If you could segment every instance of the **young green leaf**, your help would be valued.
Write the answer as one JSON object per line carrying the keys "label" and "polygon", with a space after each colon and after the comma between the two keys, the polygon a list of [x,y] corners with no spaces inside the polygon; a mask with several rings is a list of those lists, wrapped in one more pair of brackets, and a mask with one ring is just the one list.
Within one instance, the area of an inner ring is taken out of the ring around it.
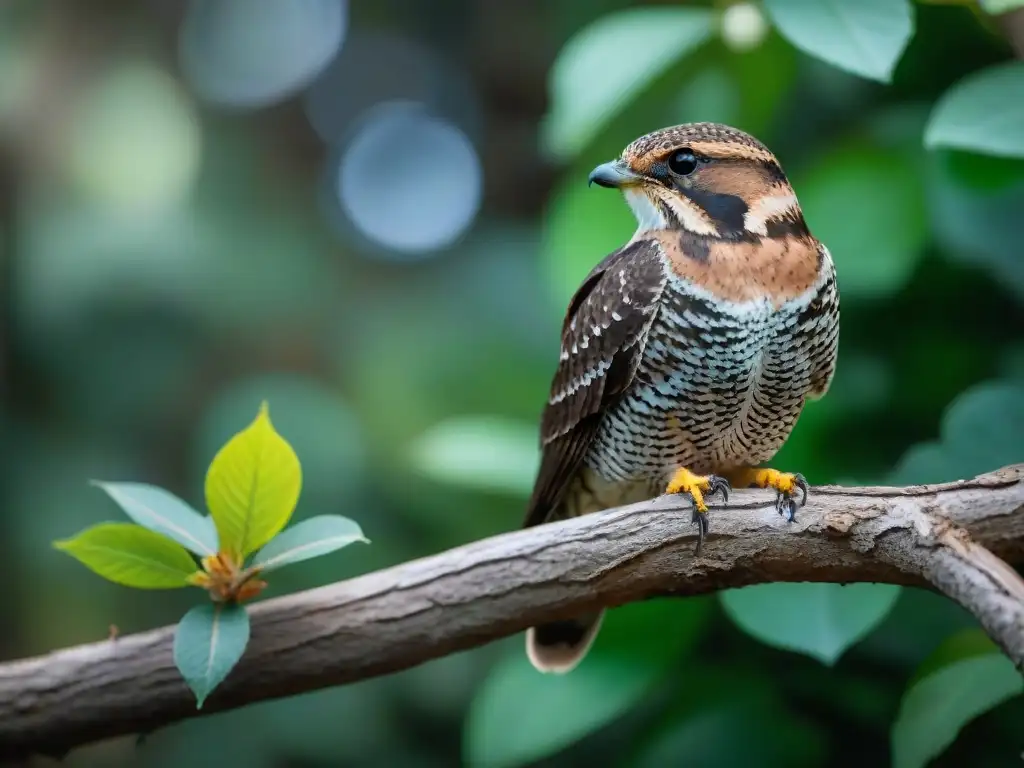
{"label": "young green leaf", "polygon": [[217,553],[217,534],[210,518],[201,514],[173,494],[159,487],[142,483],[93,481],[93,484],[105,491],[125,512],[135,522],[151,530],[169,537],[197,555],[205,556]]}
{"label": "young green leaf", "polygon": [[177,667],[196,697],[197,709],[201,709],[206,698],[220,684],[242,656],[249,639],[250,627],[248,614],[241,605],[230,603],[223,604],[205,603],[190,609],[182,618],[176,628],[173,646],[173,657]]}
{"label": "young green leaf", "polygon": [[326,554],[356,542],[368,543],[357,523],[347,518],[336,515],[321,515],[304,520],[278,534],[264,547],[258,553],[253,560],[253,565],[266,572],[291,564]]}
{"label": "young green leaf", "polygon": [[773,24],[785,38],[802,51],[856,75],[886,83],[890,82],[895,67],[913,34],[914,25],[911,2],[906,0],[764,0],[764,8]]}
{"label": "young green leaf", "polygon": [[983,68],[965,77],[953,85],[940,97],[929,118],[924,137],[925,146],[930,148],[943,147],[966,150],[994,156],[1024,158],[1024,80],[1024,62],[1016,61]]}
{"label": "young green leaf", "polygon": [[772,646],[806,654],[827,665],[832,665],[847,649],[865,636],[888,614],[900,594],[900,587],[886,584],[852,584],[844,586],[830,583],[773,583],[728,590],[719,594],[726,612],[737,625],[752,636]]}
{"label": "young green leaf", "polygon": [[709,8],[661,8],[632,8],[605,15],[581,30],[563,46],[550,72],[550,111],[543,124],[544,144],[556,155],[563,158],[575,155],[602,129],[607,122],[647,85],[683,56],[699,47],[711,35],[713,15]]}
{"label": "young green leaf", "polygon": [[207,505],[218,532],[221,549],[239,561],[265,544],[285,527],[293,512],[301,490],[301,467],[294,450],[273,428],[265,401],[256,418],[248,427],[231,438],[215,456],[207,472],[205,492]]}
{"label": "young green leaf", "polygon": [[[962,727],[975,718],[1005,701],[1024,692],[1024,680],[1011,661],[993,645],[983,639],[971,643],[965,635],[981,635],[977,629],[949,637],[922,665],[924,674],[919,674],[905,693],[891,735],[894,768],[922,768],[952,744]],[[987,653],[979,651],[982,644],[990,646]]]}
{"label": "young green leaf", "polygon": [[70,539],[54,542],[55,548],[66,552],[106,579],[130,587],[153,589],[185,587],[189,576],[197,571],[197,564],[185,549],[165,536],[132,523],[102,523],[87,529]]}

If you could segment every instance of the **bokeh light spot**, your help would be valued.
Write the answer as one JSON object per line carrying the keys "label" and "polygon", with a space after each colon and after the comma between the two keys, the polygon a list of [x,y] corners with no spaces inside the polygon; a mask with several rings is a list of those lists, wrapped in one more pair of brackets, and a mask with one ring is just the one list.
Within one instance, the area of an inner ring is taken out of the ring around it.
{"label": "bokeh light spot", "polygon": [[741,52],[753,49],[762,43],[769,31],[767,22],[760,8],[752,3],[743,2],[728,6],[723,13],[721,21],[721,32],[723,40],[728,47],[737,52]]}
{"label": "bokeh light spot", "polygon": [[179,55],[183,71],[201,97],[209,102],[237,108],[258,108],[276,103],[292,95],[310,83],[335,55],[341,45],[347,25],[347,1],[341,0],[192,0],[182,24],[179,42]]}
{"label": "bokeh light spot", "polygon": [[425,253],[451,245],[471,224],[478,210],[482,193],[482,171],[478,156],[468,137],[457,126],[431,115],[417,104],[391,103],[377,108],[367,115],[343,153],[337,177],[337,191],[346,214],[364,236],[393,251],[408,255]]}
{"label": "bokeh light spot", "polygon": [[479,135],[481,119],[479,103],[471,81],[465,73],[455,68],[435,50],[414,40],[382,30],[354,28],[346,38],[344,47],[308,88],[303,97],[304,108],[311,125],[324,142],[332,145],[347,138],[361,117],[378,104],[404,102],[423,104],[432,113],[457,124],[472,137]]}
{"label": "bokeh light spot", "polygon": [[64,146],[66,169],[73,184],[97,202],[121,209],[158,209],[177,203],[187,195],[198,175],[201,158],[201,132],[191,104],[169,75],[148,63],[130,63],[117,68],[93,83],[82,95],[73,115]]}

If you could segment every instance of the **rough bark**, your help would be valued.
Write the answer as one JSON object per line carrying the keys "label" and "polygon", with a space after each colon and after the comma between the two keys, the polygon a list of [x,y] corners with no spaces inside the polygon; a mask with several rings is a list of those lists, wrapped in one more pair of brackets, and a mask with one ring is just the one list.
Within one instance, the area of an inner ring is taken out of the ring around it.
{"label": "rough bark", "polygon": [[520,631],[537,622],[659,595],[696,595],[730,587],[777,581],[879,582],[932,587],[965,606],[1014,662],[1024,670],[1024,581],[1007,562],[1024,562],[1024,465],[1017,465],[967,481],[935,486],[847,488],[816,486],[794,524],[787,523],[775,512],[769,492],[736,490],[726,508],[713,507],[711,532],[700,557],[694,557],[695,532],[687,505],[673,496],[571,520],[504,534],[353,579],[252,605],[252,638],[243,659],[199,711],[172,662],[172,626],[0,665],[0,759],[39,752],[58,754],[93,740],[150,730],[179,720],[394,672]]}

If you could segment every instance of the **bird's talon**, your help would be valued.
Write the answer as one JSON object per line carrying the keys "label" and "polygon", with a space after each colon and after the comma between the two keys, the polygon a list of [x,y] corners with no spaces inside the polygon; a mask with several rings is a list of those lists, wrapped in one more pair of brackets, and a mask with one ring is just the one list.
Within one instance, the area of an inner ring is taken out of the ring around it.
{"label": "bird's talon", "polygon": [[725,478],[715,475],[702,476],[694,474],[685,468],[680,468],[673,476],[666,488],[666,494],[677,494],[686,495],[691,499],[693,509],[692,522],[698,524],[698,538],[695,556],[700,554],[704,539],[709,531],[708,508],[705,500],[717,493],[721,493],[724,501],[728,501],[728,495],[731,488],[728,482]]}
{"label": "bird's talon", "polygon": [[[733,473],[729,476],[736,482],[742,485],[764,488],[770,488],[776,491],[775,505],[778,513],[790,522],[794,522],[797,509],[805,505],[808,497],[809,485],[803,475],[798,473],[787,473],[769,468],[746,468]],[[799,490],[799,498],[794,498]]]}
{"label": "bird's talon", "polygon": [[803,507],[806,503],[809,489],[809,485],[802,474],[797,473],[795,476],[794,481],[795,486],[801,491],[801,499],[799,506]]}
{"label": "bird's talon", "polygon": [[788,522],[794,522],[797,508],[802,505],[797,502],[789,492],[779,491],[777,493],[775,506],[779,514],[788,520]]}
{"label": "bird's talon", "polygon": [[702,548],[703,542],[709,530],[709,521],[706,512],[699,511],[695,504],[693,508],[692,520],[698,527],[698,538],[694,555],[696,557],[700,555]]}
{"label": "bird's talon", "polygon": [[791,496],[780,493],[777,499],[777,507],[779,514],[785,518],[791,523],[795,521],[795,516],[797,507],[797,503]]}
{"label": "bird's talon", "polygon": [[730,491],[731,487],[728,481],[723,477],[715,475],[710,475],[707,479],[709,482],[709,487],[706,493],[710,497],[717,493],[721,493],[724,502],[728,501]]}

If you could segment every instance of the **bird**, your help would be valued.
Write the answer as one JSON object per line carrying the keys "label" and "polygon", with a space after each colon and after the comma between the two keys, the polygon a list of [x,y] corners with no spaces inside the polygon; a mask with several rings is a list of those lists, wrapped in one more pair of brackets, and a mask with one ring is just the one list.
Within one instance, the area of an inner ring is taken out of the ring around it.
{"label": "bird", "polygon": [[[825,396],[835,373],[839,334],[839,293],[835,266],[828,247],[811,234],[792,186],[774,154],[760,140],[737,128],[720,123],[694,122],[660,129],[633,140],[616,159],[593,168],[587,184],[620,191],[638,223],[634,235],[590,270],[568,303],[562,326],[559,359],[540,421],[541,457],[522,527],[526,528],[674,493],[688,499],[697,529],[696,557],[709,530],[708,500],[719,493],[725,503],[733,486],[774,490],[776,510],[792,523],[810,488],[803,474],[765,467],[788,439],[807,401]],[[540,672],[564,674],[576,667],[592,646],[604,616],[604,608],[570,618],[555,620],[526,629],[526,654]]]}

